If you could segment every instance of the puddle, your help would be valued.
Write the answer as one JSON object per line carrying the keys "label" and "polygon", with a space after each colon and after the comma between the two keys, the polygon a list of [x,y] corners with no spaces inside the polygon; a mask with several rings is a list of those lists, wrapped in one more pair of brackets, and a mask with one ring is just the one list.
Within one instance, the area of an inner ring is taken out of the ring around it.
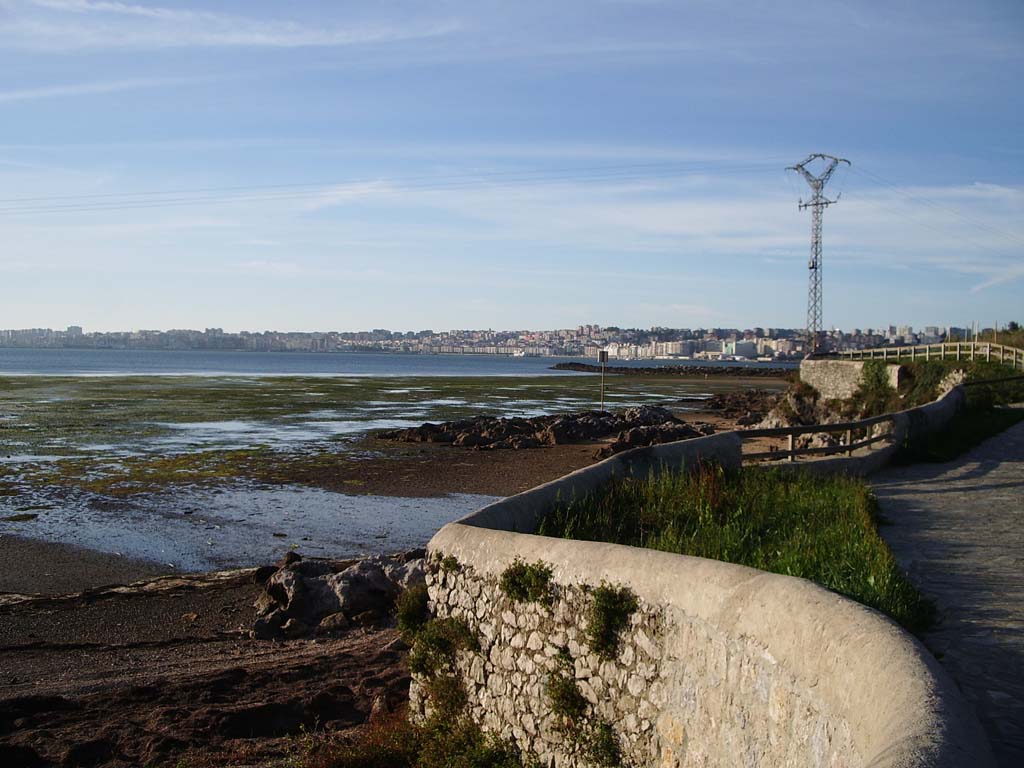
{"label": "puddle", "polygon": [[349,495],[305,487],[235,487],[154,495],[129,502],[111,502],[95,505],[86,500],[65,501],[38,518],[16,513],[6,499],[0,499],[0,533],[12,533],[52,542],[72,543],[95,550],[167,563],[182,571],[199,571],[270,563],[292,548],[304,554],[329,557],[359,556],[422,547],[441,526],[495,500],[490,496],[458,494],[437,498],[415,498]]}

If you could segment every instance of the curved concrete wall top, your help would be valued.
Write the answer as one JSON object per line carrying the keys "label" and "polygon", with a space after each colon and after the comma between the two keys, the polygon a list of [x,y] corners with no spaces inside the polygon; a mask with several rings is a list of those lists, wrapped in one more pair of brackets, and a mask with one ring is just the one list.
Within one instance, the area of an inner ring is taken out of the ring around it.
{"label": "curved concrete wall top", "polygon": [[[729,433],[625,453],[542,486],[498,502],[443,527],[427,545],[431,553],[450,554],[479,573],[496,578],[515,558],[550,563],[556,583],[590,586],[605,581],[629,585],[643,602],[664,607],[670,615],[698,622],[759,650],[774,671],[798,689],[811,691],[831,716],[840,720],[854,747],[845,764],[884,768],[928,768],[992,765],[991,752],[979,725],[949,677],[922,645],[887,617],[803,579],[772,574],[732,564],[612,544],[556,539],[532,535],[542,515],[559,501],[586,494],[614,476],[638,475],[707,457],[732,467],[740,464],[740,439],[735,433]],[[929,406],[922,423],[945,417],[959,402],[962,392]]]}

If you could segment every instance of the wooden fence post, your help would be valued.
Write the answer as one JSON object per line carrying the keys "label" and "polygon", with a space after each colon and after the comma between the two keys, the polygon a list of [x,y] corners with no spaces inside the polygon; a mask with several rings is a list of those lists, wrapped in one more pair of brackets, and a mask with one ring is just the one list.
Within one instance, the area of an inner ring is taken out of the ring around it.
{"label": "wooden fence post", "polygon": [[793,462],[797,459],[793,452],[795,451],[795,436],[792,434],[788,434],[788,449],[790,453],[788,457],[788,461]]}

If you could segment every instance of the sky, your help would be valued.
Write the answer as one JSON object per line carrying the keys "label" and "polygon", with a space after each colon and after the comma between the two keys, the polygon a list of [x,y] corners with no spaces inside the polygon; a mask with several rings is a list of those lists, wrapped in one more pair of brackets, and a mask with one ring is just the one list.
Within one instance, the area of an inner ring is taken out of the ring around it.
{"label": "sky", "polygon": [[541,329],[592,323],[633,327],[803,327],[805,319],[811,223],[805,182],[785,169],[816,151],[848,158],[825,190],[837,202],[824,213],[824,324],[834,328],[1024,322],[1024,4],[1017,0],[850,2],[607,0],[242,2],[70,0],[0,0],[0,328],[84,326],[88,330],[222,327],[226,330]]}

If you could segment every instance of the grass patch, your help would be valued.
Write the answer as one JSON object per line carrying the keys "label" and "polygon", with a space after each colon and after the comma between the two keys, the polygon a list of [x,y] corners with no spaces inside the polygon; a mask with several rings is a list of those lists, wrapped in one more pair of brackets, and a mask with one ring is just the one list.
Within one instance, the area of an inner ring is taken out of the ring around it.
{"label": "grass patch", "polygon": [[932,608],[909,583],[876,529],[876,502],[867,485],[860,480],[843,477],[817,477],[794,470],[778,468],[727,473],[717,466],[701,465],[694,473],[664,473],[644,479],[616,480],[597,493],[556,507],[542,521],[538,532],[542,535],[617,543],[732,562],[772,572],[806,578],[887,614],[912,631],[921,632],[931,620]]}
{"label": "grass patch", "polygon": [[549,605],[553,598],[552,585],[551,581],[552,571],[551,567],[541,561],[531,564],[526,563],[517,558],[513,563],[504,570],[500,578],[500,588],[503,593],[516,602],[536,602]]}
{"label": "grass patch", "polygon": [[638,608],[637,596],[627,587],[615,587],[602,582],[600,586],[594,589],[591,596],[592,601],[588,611],[587,624],[585,631],[589,646],[602,658],[607,659],[613,658],[617,654],[620,631],[628,624],[630,617]]}

